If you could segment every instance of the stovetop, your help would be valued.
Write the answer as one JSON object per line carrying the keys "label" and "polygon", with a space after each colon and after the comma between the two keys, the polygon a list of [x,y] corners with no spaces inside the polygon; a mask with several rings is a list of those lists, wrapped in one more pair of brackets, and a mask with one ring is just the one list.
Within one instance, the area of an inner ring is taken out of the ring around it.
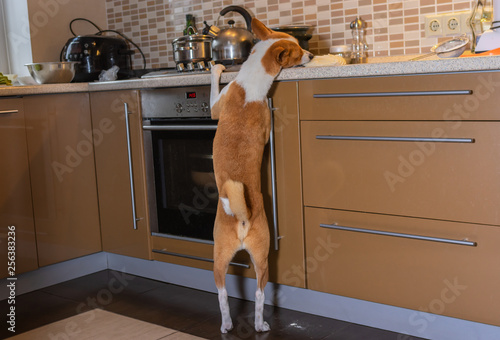
{"label": "stovetop", "polygon": [[[182,68],[176,67],[178,68],[168,68],[159,70],[155,70],[144,74],[140,77],[144,79],[151,78],[156,78],[178,76],[196,75],[203,74],[208,74],[211,72],[209,68],[200,68],[196,67],[192,68]],[[241,66],[242,65],[233,65],[227,66],[224,72],[238,72]]]}

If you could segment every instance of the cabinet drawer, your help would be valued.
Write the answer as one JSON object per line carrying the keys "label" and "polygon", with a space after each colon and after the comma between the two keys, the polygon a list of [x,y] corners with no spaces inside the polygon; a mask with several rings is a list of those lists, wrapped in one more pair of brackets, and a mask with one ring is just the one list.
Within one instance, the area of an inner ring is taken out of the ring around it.
{"label": "cabinet drawer", "polygon": [[498,207],[500,200],[500,123],[496,122],[308,122],[301,123],[304,200],[306,206],[330,208],[467,222],[500,225],[500,215]]}
{"label": "cabinet drawer", "polygon": [[305,120],[499,120],[496,98],[496,93],[500,84],[500,72],[444,74],[359,78],[301,81],[299,85],[300,119]]}
{"label": "cabinet drawer", "polygon": [[[490,324],[500,325],[500,320],[494,312],[500,302],[500,271],[492,269],[500,260],[500,254],[497,250],[500,239],[500,228],[460,223],[439,221],[312,208],[305,208],[307,271],[307,285],[309,289],[391,305]],[[334,225],[405,234],[404,238],[332,229],[326,226]],[[465,240],[476,243],[476,246],[469,246],[407,238],[411,235],[427,236],[450,240]]]}
{"label": "cabinet drawer", "polygon": [[[153,259],[160,261],[181,265],[199,268],[209,270],[213,270],[213,244],[202,242],[196,242],[159,236],[152,236],[152,245]],[[238,275],[255,278],[253,265],[246,251],[240,251],[235,256],[231,262],[228,271],[229,274]]]}

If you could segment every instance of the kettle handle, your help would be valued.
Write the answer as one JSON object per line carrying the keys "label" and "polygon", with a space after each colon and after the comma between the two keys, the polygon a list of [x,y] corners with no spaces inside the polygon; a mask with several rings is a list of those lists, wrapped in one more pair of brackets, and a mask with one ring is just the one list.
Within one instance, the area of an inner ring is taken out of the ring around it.
{"label": "kettle handle", "polygon": [[251,28],[251,24],[252,18],[250,14],[247,10],[242,7],[238,6],[228,6],[220,11],[220,16],[223,16],[229,12],[236,12],[242,15],[245,20],[247,26],[247,30],[252,31]]}

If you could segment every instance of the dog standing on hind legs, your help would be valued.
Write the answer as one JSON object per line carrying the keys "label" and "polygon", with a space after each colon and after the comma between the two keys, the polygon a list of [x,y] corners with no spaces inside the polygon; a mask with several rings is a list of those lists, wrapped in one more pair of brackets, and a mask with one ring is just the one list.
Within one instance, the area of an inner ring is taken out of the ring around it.
{"label": "dog standing on hind legs", "polygon": [[233,328],[225,285],[225,276],[230,262],[237,251],[244,249],[249,253],[255,268],[257,280],[257,289],[255,299],[255,330],[261,332],[270,330],[269,325],[263,320],[264,290],[268,280],[268,256],[270,244],[269,228],[264,209],[260,175],[264,148],[269,139],[271,122],[269,109],[267,105],[267,94],[280,69],[305,64],[313,58],[312,54],[302,49],[295,38],[283,33],[274,32],[254,18],[252,22],[252,30],[260,41],[254,46],[248,59],[242,66],[235,80],[231,81],[219,94],[219,82],[224,66],[216,65],[212,68],[211,89],[211,118],[219,120],[213,144],[213,156],[214,170],[220,201],[218,205],[214,228],[214,277],[217,288],[222,319],[221,332],[225,333]]}

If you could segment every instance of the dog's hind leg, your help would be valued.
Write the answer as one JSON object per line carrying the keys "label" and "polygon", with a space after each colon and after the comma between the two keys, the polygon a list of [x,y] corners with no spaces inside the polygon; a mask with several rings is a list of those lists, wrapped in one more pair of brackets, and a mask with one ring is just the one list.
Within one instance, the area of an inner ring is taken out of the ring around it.
{"label": "dog's hind leg", "polygon": [[257,274],[257,288],[255,298],[255,330],[258,332],[262,332],[269,331],[270,327],[268,323],[264,321],[263,310],[264,312],[264,304],[265,298],[264,289],[267,283],[268,279],[268,269],[267,256],[266,259],[259,262],[258,260],[254,260],[255,269]]}
{"label": "dog's hind leg", "polygon": [[228,301],[228,297],[225,285],[225,277],[230,261],[233,257],[234,253],[229,252],[221,246],[216,242],[214,246],[214,274],[215,282],[218,292],[219,305],[221,313],[222,319],[221,329],[221,333],[226,333],[233,328],[233,326],[230,314],[230,310]]}
{"label": "dog's hind leg", "polygon": [[249,245],[247,249],[251,256],[255,268],[257,280],[257,288],[255,298],[255,330],[258,332],[270,331],[270,327],[268,323],[264,321],[264,315],[263,317],[265,296],[264,293],[264,289],[268,281],[268,263],[269,241],[269,235],[266,229],[261,229],[266,231],[265,234],[257,238],[253,238],[251,242],[248,242]]}

